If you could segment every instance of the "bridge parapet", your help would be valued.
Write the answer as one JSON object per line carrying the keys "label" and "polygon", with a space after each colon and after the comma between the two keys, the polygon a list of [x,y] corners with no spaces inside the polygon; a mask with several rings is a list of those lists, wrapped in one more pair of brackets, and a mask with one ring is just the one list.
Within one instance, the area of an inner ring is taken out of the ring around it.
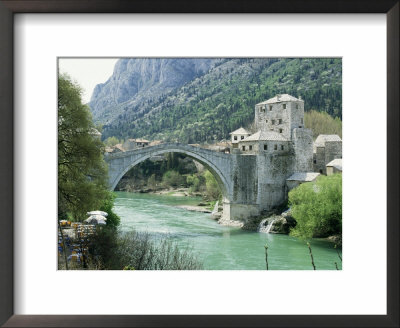
{"label": "bridge parapet", "polygon": [[177,143],[166,143],[157,145],[145,147],[123,152],[112,154],[106,154],[105,159],[109,166],[109,180],[110,188],[114,190],[119,181],[128,170],[134,166],[147,159],[154,156],[170,152],[182,153],[195,160],[201,163],[205,166],[213,173],[220,185],[225,197],[229,199],[231,198],[233,191],[233,183],[232,179],[233,165],[232,155],[185,144]]}

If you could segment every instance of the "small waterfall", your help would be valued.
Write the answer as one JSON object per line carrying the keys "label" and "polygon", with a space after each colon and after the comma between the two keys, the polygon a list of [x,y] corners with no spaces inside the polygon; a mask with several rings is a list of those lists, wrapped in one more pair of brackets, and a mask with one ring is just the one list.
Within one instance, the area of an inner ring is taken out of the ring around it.
{"label": "small waterfall", "polygon": [[272,220],[264,219],[259,223],[257,230],[258,232],[265,233],[270,233],[270,231],[274,222],[277,219],[270,219]]}

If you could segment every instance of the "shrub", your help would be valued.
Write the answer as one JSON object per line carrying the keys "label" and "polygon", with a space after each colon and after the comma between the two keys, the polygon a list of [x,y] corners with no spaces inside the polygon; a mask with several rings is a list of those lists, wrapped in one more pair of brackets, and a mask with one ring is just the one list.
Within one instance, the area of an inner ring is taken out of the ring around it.
{"label": "shrub", "polygon": [[194,270],[201,269],[202,265],[192,253],[189,249],[180,250],[177,245],[171,240],[165,237],[157,239],[152,238],[148,233],[128,232],[119,235],[116,230],[106,228],[96,234],[93,245],[93,257],[101,260],[104,269],[108,269],[125,270],[129,269],[140,270]]}
{"label": "shrub", "polygon": [[182,185],[184,182],[184,178],[177,172],[173,170],[169,170],[171,171],[168,171],[164,174],[162,179],[162,183],[164,187],[176,187]]}
{"label": "shrub", "polygon": [[296,227],[290,231],[292,235],[304,238],[319,237],[325,237],[336,234],[341,236],[342,230],[342,174],[336,174],[331,176],[319,176],[315,182],[304,183],[289,192],[289,204],[291,208],[292,216],[296,219],[297,223]]}

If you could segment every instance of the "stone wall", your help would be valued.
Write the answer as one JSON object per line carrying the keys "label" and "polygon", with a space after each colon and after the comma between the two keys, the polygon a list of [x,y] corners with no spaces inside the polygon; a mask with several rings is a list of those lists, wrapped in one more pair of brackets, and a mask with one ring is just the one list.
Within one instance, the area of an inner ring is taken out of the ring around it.
{"label": "stone wall", "polygon": [[292,137],[292,129],[304,126],[304,101],[298,101],[296,102],[281,102],[264,105],[257,105],[255,108],[255,124],[257,130],[268,131],[274,131],[280,133],[290,141]]}
{"label": "stone wall", "polygon": [[325,141],[325,147],[321,146],[319,147],[315,147],[314,159],[313,168],[314,172],[318,172],[320,173],[327,174],[326,167],[327,164],[334,159],[338,158],[342,158],[342,141]]}
{"label": "stone wall", "polygon": [[312,131],[308,129],[300,128],[293,128],[293,144],[294,152],[296,157],[295,160],[296,164],[295,168],[295,172],[308,172],[312,171],[313,167],[313,142]]}

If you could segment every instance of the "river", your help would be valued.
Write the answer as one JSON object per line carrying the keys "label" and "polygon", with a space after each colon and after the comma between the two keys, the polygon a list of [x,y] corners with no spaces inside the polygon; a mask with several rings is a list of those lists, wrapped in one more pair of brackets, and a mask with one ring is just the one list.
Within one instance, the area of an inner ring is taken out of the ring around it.
{"label": "river", "polygon": [[[269,234],[244,231],[238,228],[221,226],[206,213],[192,212],[175,206],[180,205],[197,205],[202,198],[190,197],[177,197],[164,195],[146,194],[122,192],[116,192],[115,211],[121,218],[121,231],[128,231],[133,230],[147,232],[155,236],[165,235],[173,239],[182,247],[188,247],[192,249],[203,263],[205,269],[212,270],[266,270],[264,245],[268,243],[268,261],[270,270],[313,270],[308,248],[305,242],[287,235]],[[322,240],[312,239],[311,244],[316,270],[336,270],[335,261],[341,270],[341,262],[332,243]]]}

